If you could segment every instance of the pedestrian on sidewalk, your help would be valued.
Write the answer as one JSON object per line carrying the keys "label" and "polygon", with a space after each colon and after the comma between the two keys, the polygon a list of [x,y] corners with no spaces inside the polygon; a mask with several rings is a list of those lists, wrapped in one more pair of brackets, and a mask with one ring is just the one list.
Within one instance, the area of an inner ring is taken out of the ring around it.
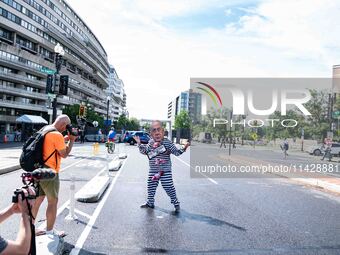
{"label": "pedestrian on sidewalk", "polygon": [[138,146],[141,153],[147,155],[149,159],[149,171],[147,183],[148,196],[146,204],[141,205],[141,208],[154,208],[154,198],[159,181],[161,181],[161,183],[168,196],[170,197],[171,201],[175,208],[175,212],[179,212],[180,208],[180,203],[177,198],[176,191],[173,183],[172,172],[172,165],[170,155],[171,154],[178,156],[185,152],[188,147],[191,143],[187,143],[182,149],[178,149],[171,141],[164,137],[164,130],[161,121],[156,120],[151,123],[151,133],[152,139],[150,139],[147,145],[141,145],[140,137],[136,136],[132,137],[136,140]]}
{"label": "pedestrian on sidewalk", "polygon": [[325,138],[324,141],[324,154],[322,159],[320,160],[324,160],[326,156],[327,158],[328,156],[329,161],[331,161],[332,157],[331,151],[332,143],[332,139],[328,138]]}
{"label": "pedestrian on sidewalk", "polygon": [[222,148],[223,145],[225,149],[226,147],[226,138],[224,134],[221,139],[220,149],[221,148]]}
{"label": "pedestrian on sidewalk", "polygon": [[[43,153],[43,160],[47,159],[50,155],[54,153],[54,156],[50,157],[44,164],[56,173],[55,179],[49,180],[41,180],[38,185],[39,190],[35,205],[32,209],[32,213],[35,219],[36,218],[41,204],[46,196],[48,204],[46,212],[46,230],[41,229],[36,231],[36,235],[49,234],[56,234],[60,236],[65,236],[65,232],[61,231],[59,232],[53,229],[55,223],[57,212],[58,199],[60,183],[59,177],[59,173],[61,162],[61,158],[66,158],[71,151],[75,140],[77,137],[70,134],[70,132],[67,136],[63,137],[62,132],[67,131],[66,127],[72,123],[67,115],[59,115],[53,124],[45,126],[42,130],[54,129],[54,131],[47,133],[44,138]],[[65,140],[69,140],[66,146],[65,144]]]}

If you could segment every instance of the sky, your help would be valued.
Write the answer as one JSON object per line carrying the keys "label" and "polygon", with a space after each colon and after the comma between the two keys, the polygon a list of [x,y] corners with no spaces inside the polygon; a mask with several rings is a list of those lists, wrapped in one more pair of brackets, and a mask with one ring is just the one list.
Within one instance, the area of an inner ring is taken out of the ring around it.
{"label": "sky", "polygon": [[100,41],[108,54],[109,63],[113,65],[124,83],[127,96],[127,108],[131,117],[150,119],[166,119],[168,103],[190,86],[190,78],[205,77],[213,78],[224,77],[332,77],[332,65],[340,64],[340,28],[339,23],[340,1],[324,0],[189,0],[66,0],[70,5],[86,23]]}

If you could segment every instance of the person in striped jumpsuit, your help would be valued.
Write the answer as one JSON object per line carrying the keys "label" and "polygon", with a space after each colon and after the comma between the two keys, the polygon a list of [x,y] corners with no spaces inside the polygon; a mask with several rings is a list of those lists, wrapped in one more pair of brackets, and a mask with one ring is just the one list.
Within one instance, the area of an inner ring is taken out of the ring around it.
{"label": "person in striped jumpsuit", "polygon": [[172,176],[172,166],[171,162],[170,155],[171,154],[178,156],[185,152],[185,151],[190,144],[188,142],[182,149],[178,149],[172,142],[164,137],[164,130],[160,121],[153,121],[151,125],[151,133],[152,139],[149,140],[148,144],[142,145],[138,136],[134,136],[139,148],[140,152],[148,156],[149,160],[149,172],[148,176],[147,185],[148,195],[147,202],[140,207],[143,208],[154,208],[154,198],[159,182],[160,181],[164,189],[171,200],[171,202],[174,206],[177,213],[180,209],[180,204],[177,198]]}

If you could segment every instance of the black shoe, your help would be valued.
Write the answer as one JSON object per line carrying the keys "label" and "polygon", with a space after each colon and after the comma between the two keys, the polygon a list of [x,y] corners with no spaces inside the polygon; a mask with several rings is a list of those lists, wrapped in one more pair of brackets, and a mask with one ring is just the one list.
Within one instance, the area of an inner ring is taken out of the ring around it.
{"label": "black shoe", "polygon": [[154,205],[151,206],[147,203],[143,204],[139,207],[142,208],[149,208],[154,209]]}
{"label": "black shoe", "polygon": [[180,210],[180,205],[175,205],[175,213],[178,213]]}

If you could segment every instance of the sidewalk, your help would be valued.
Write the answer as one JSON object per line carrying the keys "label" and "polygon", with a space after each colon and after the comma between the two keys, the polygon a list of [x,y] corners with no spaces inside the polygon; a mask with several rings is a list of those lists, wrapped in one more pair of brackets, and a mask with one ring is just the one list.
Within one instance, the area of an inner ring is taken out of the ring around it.
{"label": "sidewalk", "polygon": [[[323,189],[323,190],[340,194],[340,178],[333,175],[329,175],[320,173],[303,171],[296,173],[291,172],[287,173],[283,172],[268,172],[267,173],[275,176],[287,178],[293,181],[298,183],[315,187]],[[234,155],[231,157],[221,154],[217,156],[224,160],[228,163],[244,165],[267,165],[269,164],[274,165],[276,164],[266,161],[262,160],[239,155]],[[320,160],[320,164],[327,163]],[[337,162],[329,162],[333,164],[337,164]]]}
{"label": "sidewalk", "polygon": [[0,175],[3,174],[16,170],[20,169],[19,159],[21,154],[22,148],[22,143],[16,142],[12,142],[10,143],[0,143]]}

